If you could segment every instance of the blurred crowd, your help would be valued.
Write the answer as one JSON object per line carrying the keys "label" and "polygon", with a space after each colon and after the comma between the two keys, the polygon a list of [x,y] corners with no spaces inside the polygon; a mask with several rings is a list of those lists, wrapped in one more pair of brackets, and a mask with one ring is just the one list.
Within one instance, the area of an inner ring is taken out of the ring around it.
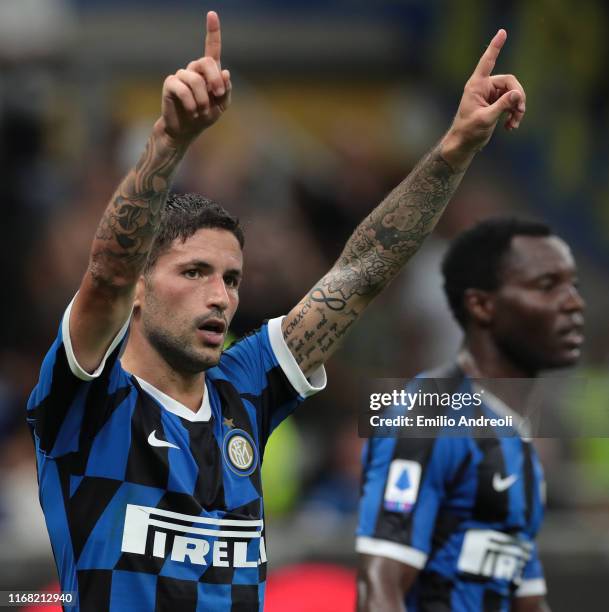
{"label": "blurred crowd", "polygon": [[[609,523],[609,453],[607,417],[609,337],[609,274],[608,87],[603,71],[609,43],[607,7],[599,0],[581,4],[575,14],[566,0],[550,2],[413,1],[380,3],[375,12],[358,3],[316,8],[318,19],[300,2],[279,17],[273,10],[281,3],[265,2],[257,22],[281,23],[280,40],[301,36],[314,48],[303,22],[316,31],[327,29],[343,40],[351,23],[356,33],[367,23],[385,34],[384,52],[350,64],[348,54],[315,49],[311,66],[284,40],[293,58],[275,40],[264,66],[251,64],[245,41],[235,41],[241,52],[231,54],[231,21],[241,37],[248,37],[248,14],[243,2],[226,3],[224,41],[234,81],[234,104],[227,116],[192,148],[175,183],[175,190],[200,192],[218,201],[240,218],[246,230],[245,273],[240,306],[231,331],[235,338],[258,326],[264,319],[286,313],[333,263],[353,228],[409,170],[448,126],[461,90],[485,41],[502,25],[510,35],[499,71],[516,73],[528,92],[527,118],[516,134],[499,133],[472,168],[433,236],[386,293],[379,297],[328,368],[329,386],[276,432],[265,455],[264,475],[272,560],[279,562],[327,556],[332,545],[344,562],[352,562],[352,537],[359,490],[358,396],[353,381],[367,377],[405,377],[451,359],[461,339],[443,298],[439,264],[448,241],[464,228],[490,215],[519,214],[546,219],[572,246],[581,270],[581,290],[588,303],[586,356],[577,373],[588,385],[579,405],[556,411],[565,438],[538,440],[549,481],[549,533],[553,520],[587,523],[577,545],[609,549],[605,534]],[[4,273],[0,335],[0,567],[4,587],[36,588],[53,576],[49,545],[37,499],[32,443],[25,425],[24,407],[43,356],[55,335],[63,310],[75,292],[87,264],[89,245],[97,222],[120,177],[138,157],[158,109],[163,70],[174,70],[193,57],[167,51],[166,66],[145,65],[144,58],[112,59],[86,63],[92,52],[81,35],[116,19],[115,27],[136,36],[121,12],[129,5],[59,0],[4,0],[0,7],[0,201],[4,239],[0,243]],[[171,19],[189,23],[214,5],[173,2]],[[605,438],[570,438],[568,429],[579,419],[588,419]],[[548,538],[545,551],[563,553],[555,539]],[[158,29],[166,10],[155,12]]]}

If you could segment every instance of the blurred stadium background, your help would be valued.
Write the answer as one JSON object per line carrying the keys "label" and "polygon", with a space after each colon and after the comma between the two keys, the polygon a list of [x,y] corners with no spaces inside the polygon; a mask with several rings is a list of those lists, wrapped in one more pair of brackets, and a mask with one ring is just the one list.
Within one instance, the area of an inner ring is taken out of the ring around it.
{"label": "blurred stadium background", "polygon": [[[265,482],[271,570],[316,560],[352,568],[361,440],[357,437],[354,381],[363,377],[402,377],[451,358],[460,338],[442,297],[438,264],[447,241],[458,231],[491,214],[525,214],[544,218],[571,243],[581,269],[581,289],[588,303],[586,351],[578,375],[588,380],[586,399],[555,416],[566,437],[538,440],[548,479],[549,509],[540,540],[554,612],[606,610],[606,576],[609,569],[609,443],[603,438],[574,438],[567,435],[581,421],[605,423],[608,403],[609,310],[609,82],[605,75],[609,49],[609,10],[602,0],[573,3],[563,0],[403,0],[281,1],[107,0],[1,0],[0,9],[0,145],[3,283],[0,339],[0,589],[39,589],[56,578],[37,497],[32,445],[24,421],[24,405],[64,309],[83,275],[95,226],[119,178],[137,158],[158,110],[162,79],[202,53],[205,10],[217,9],[223,22],[223,65],[231,69],[234,85],[234,107],[191,151],[174,188],[214,197],[242,218],[246,228],[246,276],[233,332],[237,337],[267,318],[285,313],[332,263],[352,229],[448,127],[463,86],[485,45],[499,26],[510,34],[496,72],[516,73],[528,92],[527,117],[513,135],[500,130],[473,166],[435,234],[390,289],[375,304],[328,369],[329,387],[278,430],[265,458]],[[275,602],[269,609],[288,609]]]}

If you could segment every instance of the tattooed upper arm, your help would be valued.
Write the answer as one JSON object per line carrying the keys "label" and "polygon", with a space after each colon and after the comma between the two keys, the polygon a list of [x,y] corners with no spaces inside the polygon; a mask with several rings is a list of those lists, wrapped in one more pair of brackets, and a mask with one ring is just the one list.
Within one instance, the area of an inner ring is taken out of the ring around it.
{"label": "tattooed upper arm", "polygon": [[354,231],[335,265],[292,310],[284,320],[282,330],[287,344],[303,372],[308,375],[327,360],[338,348],[345,335],[369,303],[397,274],[406,261],[413,255],[436,224],[450,198],[458,186],[464,171],[455,171],[442,157],[440,144],[424,157],[403,182],[390,193]]}
{"label": "tattooed upper arm", "polygon": [[167,142],[153,133],[139,162],[128,174],[116,190],[102,217],[92,244],[89,265],[71,312],[70,321],[70,335],[77,360],[83,368],[92,372],[101,361],[106,349],[131,312],[135,287],[145,263],[153,240],[159,226],[162,209],[167,197],[172,176],[183,154],[183,150],[168,146]]}

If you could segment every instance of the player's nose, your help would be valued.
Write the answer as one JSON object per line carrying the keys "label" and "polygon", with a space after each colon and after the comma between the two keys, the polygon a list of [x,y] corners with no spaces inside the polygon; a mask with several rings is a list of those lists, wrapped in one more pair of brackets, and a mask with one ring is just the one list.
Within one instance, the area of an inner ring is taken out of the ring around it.
{"label": "player's nose", "polygon": [[221,310],[226,310],[229,304],[229,298],[227,288],[223,277],[219,274],[213,274],[210,278],[206,288],[207,289],[206,296],[207,306],[210,308],[215,308]]}
{"label": "player's nose", "polygon": [[578,289],[575,285],[570,286],[567,294],[562,306],[563,306],[563,310],[570,312],[582,312],[586,309],[586,304],[584,299],[581,295]]}

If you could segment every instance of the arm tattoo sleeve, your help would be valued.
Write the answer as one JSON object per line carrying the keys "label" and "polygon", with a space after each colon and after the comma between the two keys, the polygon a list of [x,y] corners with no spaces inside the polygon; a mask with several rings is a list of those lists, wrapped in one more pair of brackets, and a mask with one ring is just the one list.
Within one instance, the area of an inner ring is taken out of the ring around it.
{"label": "arm tattoo sleeve", "polygon": [[320,280],[291,313],[284,327],[284,337],[301,368],[307,373],[323,362],[335,351],[346,332],[371,300],[394,278],[405,263],[418,249],[426,237],[433,229],[464,174],[464,170],[456,171],[442,158],[438,144],[417,165],[404,181],[393,190],[357,228],[348,241],[340,257],[331,270]]}
{"label": "arm tattoo sleeve", "polygon": [[183,149],[173,148],[153,134],[148,141],[144,152],[138,163],[128,174],[119,186],[103,215],[98,227],[92,247],[89,270],[94,281],[100,285],[117,286],[134,283],[143,269],[151,245],[159,226],[161,212],[166,200],[173,175],[184,153]]}
{"label": "arm tattoo sleeve", "polygon": [[337,294],[347,303],[354,295],[373,296],[380,292],[415,252],[435,226],[450,198],[456,189],[463,175],[454,171],[440,154],[438,146],[425,156],[405,180],[392,191],[389,195],[357,228],[347,243],[335,267],[336,271],[330,279],[323,279],[328,293],[333,296]]}

